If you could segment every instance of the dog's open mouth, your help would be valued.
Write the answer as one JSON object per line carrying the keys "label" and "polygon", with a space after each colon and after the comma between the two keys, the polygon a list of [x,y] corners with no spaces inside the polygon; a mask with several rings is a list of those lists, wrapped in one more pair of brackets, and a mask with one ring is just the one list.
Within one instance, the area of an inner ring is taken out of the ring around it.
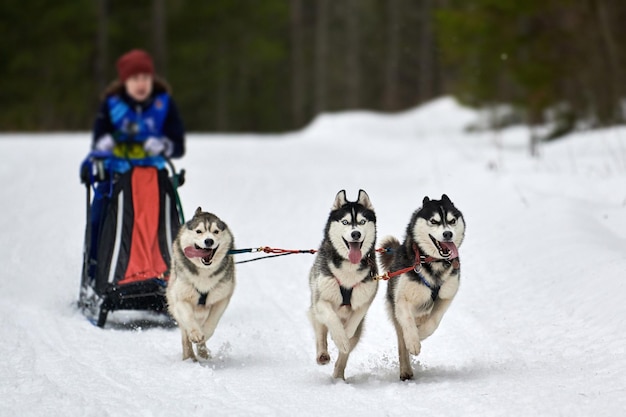
{"label": "dog's open mouth", "polygon": [[353,264],[357,264],[361,261],[362,257],[361,249],[363,242],[349,242],[344,239],[343,239],[345,244],[349,251],[348,257],[350,262]]}
{"label": "dog's open mouth", "polygon": [[184,254],[189,258],[201,258],[201,262],[206,266],[211,265],[213,257],[215,253],[219,246],[213,248],[202,248],[197,245],[189,246],[184,249]]}
{"label": "dog's open mouth", "polygon": [[450,241],[439,241],[431,235],[429,235],[433,243],[437,249],[441,257],[445,259],[453,259],[458,257],[458,250],[454,242]]}

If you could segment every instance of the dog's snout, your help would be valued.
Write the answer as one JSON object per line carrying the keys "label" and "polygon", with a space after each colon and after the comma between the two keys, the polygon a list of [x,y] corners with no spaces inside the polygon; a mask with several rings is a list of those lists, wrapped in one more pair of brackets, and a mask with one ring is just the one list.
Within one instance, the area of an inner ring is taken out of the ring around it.
{"label": "dog's snout", "polygon": [[214,240],[210,238],[206,238],[204,242],[206,247],[209,248],[207,247],[212,247],[214,243]]}
{"label": "dog's snout", "polygon": [[453,236],[453,233],[450,231],[446,231],[442,233],[444,234],[443,235],[444,239],[449,240],[451,240]]}
{"label": "dog's snout", "polygon": [[361,233],[359,231],[355,230],[356,231],[352,231],[351,235],[352,239],[357,240],[361,238]]}

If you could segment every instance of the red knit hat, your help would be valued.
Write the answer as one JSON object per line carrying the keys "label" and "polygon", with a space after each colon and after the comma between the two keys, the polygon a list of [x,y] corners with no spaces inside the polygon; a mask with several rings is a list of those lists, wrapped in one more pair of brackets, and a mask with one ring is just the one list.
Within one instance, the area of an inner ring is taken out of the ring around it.
{"label": "red knit hat", "polygon": [[154,65],[151,56],[146,51],[138,49],[134,49],[121,56],[117,61],[117,65],[118,77],[121,82],[125,82],[129,78],[135,75],[144,73],[147,74],[154,74]]}

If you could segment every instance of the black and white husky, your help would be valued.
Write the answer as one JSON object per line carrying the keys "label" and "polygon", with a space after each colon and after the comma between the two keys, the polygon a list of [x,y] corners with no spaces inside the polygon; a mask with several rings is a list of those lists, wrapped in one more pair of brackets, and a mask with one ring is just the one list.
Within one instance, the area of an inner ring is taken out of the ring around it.
{"label": "black and white husky", "polygon": [[316,359],[318,364],[325,365],[331,360],[328,351],[327,337],[328,331],[339,351],[333,374],[334,378],[344,379],[344,373],[349,355],[359,341],[365,316],[377,292],[378,282],[373,279],[377,274],[377,266],[375,256],[376,226],[376,216],[366,191],[359,190],[357,202],[349,202],[343,189],[336,195],[324,232],[324,236],[309,276],[309,281],[311,292],[311,305],[309,311],[309,317],[313,325],[316,341]]}
{"label": "black and white husky", "polygon": [[212,336],[232,296],[235,286],[235,272],[234,261],[228,252],[234,248],[234,239],[227,225],[214,214],[203,212],[199,206],[193,218],[182,226],[173,244],[173,252],[171,272],[166,293],[169,311],[178,324],[182,337],[183,360],[190,359],[197,361],[192,344],[196,344],[197,355],[205,360],[210,356],[205,342]]}
{"label": "black and white husky", "polygon": [[421,349],[421,341],[430,336],[436,329],[458,290],[460,275],[460,262],[458,256],[458,248],[464,239],[465,222],[462,214],[454,205],[445,193],[440,200],[431,200],[427,197],[423,198],[423,206],[414,212],[407,227],[405,240],[401,245],[395,237],[386,237],[380,245],[389,250],[381,255],[381,263],[390,278],[387,289],[387,307],[397,333],[401,381],[413,378],[409,354],[418,355]]}

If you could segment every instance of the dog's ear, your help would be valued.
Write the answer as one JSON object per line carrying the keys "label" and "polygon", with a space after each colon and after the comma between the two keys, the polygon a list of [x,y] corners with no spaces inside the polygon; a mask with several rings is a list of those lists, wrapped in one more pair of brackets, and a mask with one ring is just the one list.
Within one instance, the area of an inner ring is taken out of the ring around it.
{"label": "dog's ear", "polygon": [[371,210],[374,208],[373,207],[370,200],[368,195],[364,190],[360,189],[359,192],[358,196],[357,203],[360,204],[366,208]]}
{"label": "dog's ear", "polygon": [[196,210],[194,214],[194,216],[197,216],[202,213],[202,208],[199,206]]}
{"label": "dog's ear", "polygon": [[442,194],[441,199],[441,201],[448,204],[452,204],[451,200],[449,198],[446,194]]}
{"label": "dog's ear", "polygon": [[337,193],[332,209],[336,210],[340,208],[344,205],[348,203],[348,202],[346,198],[346,194],[345,190],[342,190]]}
{"label": "dog's ear", "polygon": [[430,202],[430,200],[428,196],[425,196],[422,203],[422,207],[426,205],[426,204]]}

